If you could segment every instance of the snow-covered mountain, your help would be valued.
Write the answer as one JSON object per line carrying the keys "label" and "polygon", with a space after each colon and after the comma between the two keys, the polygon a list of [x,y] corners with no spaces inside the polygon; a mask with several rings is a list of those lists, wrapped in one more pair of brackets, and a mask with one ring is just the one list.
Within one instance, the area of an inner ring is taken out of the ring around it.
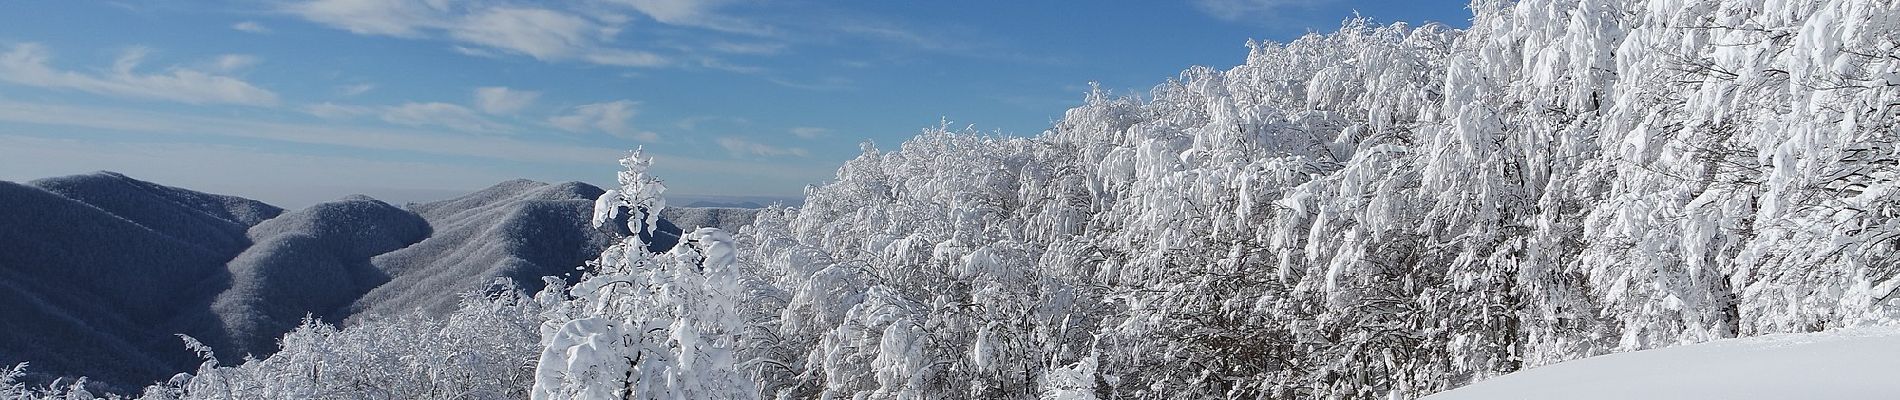
{"label": "snow-covered mountain", "polygon": [[[514,180],[455,199],[399,207],[358,195],[290,212],[243,198],[208,194],[141,181],[116,173],[103,173],[38,180],[24,185],[0,181],[0,290],[0,366],[30,361],[33,374],[83,376],[125,391],[195,368],[202,361],[174,335],[183,333],[209,344],[225,362],[237,362],[246,354],[265,356],[276,351],[279,337],[300,325],[306,314],[325,321],[420,314],[440,318],[455,310],[463,293],[506,289],[528,294],[541,290],[543,276],[576,277],[579,267],[599,253],[608,238],[587,223],[600,188],[577,182],[554,184]],[[727,210],[683,211],[695,215],[739,215]],[[668,222],[666,234],[676,238],[680,231]],[[749,214],[727,218],[749,221]]]}
{"label": "snow-covered mountain", "polygon": [[574,277],[579,273],[576,269],[603,249],[607,238],[587,225],[594,200],[603,190],[580,182],[552,184],[516,179],[458,198],[409,206],[435,230],[432,235],[411,246],[376,256],[371,262],[379,272],[392,277],[349,305],[348,315],[397,315],[423,309],[430,315],[447,315],[461,300],[456,296],[443,295],[486,289],[499,277],[529,294],[541,290],[543,276]]}
{"label": "snow-covered mountain", "polygon": [[0,268],[0,337],[0,363],[33,362],[35,372],[50,374],[86,374],[106,382],[134,386],[195,365],[197,360],[172,334],[211,335],[221,331],[211,318],[210,299],[229,286],[230,276],[224,265],[252,244],[245,230],[283,212],[274,206],[234,197],[211,195],[138,181],[112,172],[39,180],[25,185],[0,181]]}
{"label": "snow-covered mountain", "polygon": [[334,321],[347,316],[345,307],[395,276],[371,262],[374,257],[410,246],[431,236],[431,224],[415,214],[368,197],[356,196],[318,204],[262,222],[248,230],[254,244],[225,265],[231,280],[228,288],[219,293],[210,310],[220,318],[224,336],[202,339],[233,361],[243,354],[267,355],[275,350],[278,336],[297,327],[307,315]]}

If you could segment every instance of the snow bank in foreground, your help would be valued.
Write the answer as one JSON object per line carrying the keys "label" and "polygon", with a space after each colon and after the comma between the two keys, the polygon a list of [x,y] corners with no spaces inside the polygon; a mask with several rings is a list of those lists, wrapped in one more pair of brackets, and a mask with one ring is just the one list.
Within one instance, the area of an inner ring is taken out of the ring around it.
{"label": "snow bank in foreground", "polygon": [[1555,399],[1723,399],[1727,400],[1811,398],[1816,399],[1894,399],[1900,394],[1900,327],[1846,329],[1807,334],[1780,334],[1593,357],[1526,370],[1424,398],[1428,400]]}

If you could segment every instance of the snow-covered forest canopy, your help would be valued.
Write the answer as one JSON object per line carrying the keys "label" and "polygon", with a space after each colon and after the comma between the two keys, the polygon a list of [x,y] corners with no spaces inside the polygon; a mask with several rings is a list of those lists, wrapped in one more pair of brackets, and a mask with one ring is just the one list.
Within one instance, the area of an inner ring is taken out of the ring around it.
{"label": "snow-covered forest canopy", "polygon": [[[1874,0],[1476,0],[1470,29],[1349,20],[1337,31],[1283,43],[1254,43],[1245,63],[1227,70],[1193,67],[1142,96],[1096,91],[1047,131],[1033,137],[998,136],[937,127],[893,148],[867,144],[829,183],[810,187],[803,208],[770,207],[739,232],[690,229],[674,249],[653,253],[641,234],[665,206],[662,185],[639,154],[623,160],[622,187],[597,201],[596,222],[629,226],[577,285],[552,284],[536,297],[470,297],[450,321],[386,320],[337,329],[315,321],[290,334],[271,358],[205,369],[146,389],[146,398],[1061,398],[1414,398],[1520,370],[1589,356],[1740,337],[1900,322],[1900,70],[1900,3]],[[0,370],[0,397],[59,394],[9,382]]]}

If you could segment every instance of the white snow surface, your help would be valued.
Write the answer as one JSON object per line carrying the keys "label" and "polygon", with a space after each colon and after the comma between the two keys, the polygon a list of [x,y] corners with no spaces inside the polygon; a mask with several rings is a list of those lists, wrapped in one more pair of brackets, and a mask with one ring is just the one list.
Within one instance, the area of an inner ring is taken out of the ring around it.
{"label": "white snow surface", "polygon": [[1490,379],[1468,386],[1423,398],[1427,400],[1582,399],[1716,399],[1730,400],[1781,399],[1900,399],[1900,348],[1900,326],[1837,329],[1814,333],[1778,334],[1599,356],[1548,365]]}

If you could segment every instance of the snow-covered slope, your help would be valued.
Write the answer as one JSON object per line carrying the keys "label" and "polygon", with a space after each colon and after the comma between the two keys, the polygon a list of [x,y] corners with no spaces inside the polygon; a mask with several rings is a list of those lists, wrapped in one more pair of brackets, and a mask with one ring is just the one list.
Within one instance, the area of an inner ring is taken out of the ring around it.
{"label": "snow-covered slope", "polygon": [[1863,400],[1900,398],[1900,337],[1900,327],[1850,328],[1824,332],[1776,334],[1585,358],[1534,368],[1482,381],[1469,386],[1425,397],[1424,400],[1567,400],[1634,399],[1671,400],[1761,400],[1806,399]]}
{"label": "snow-covered slope", "polygon": [[178,320],[210,316],[208,301],[229,280],[223,264],[251,243],[244,233],[251,225],[282,212],[275,207],[239,198],[206,194],[139,181],[114,173],[97,173],[35,181],[27,185],[0,181],[0,185],[0,257],[0,329],[0,364],[34,361],[34,374],[90,374],[102,382],[136,385],[194,365],[196,358],[171,335],[177,333],[205,334],[217,330],[208,325],[182,326]]}
{"label": "snow-covered slope", "polygon": [[1411,398],[1528,368],[1585,357],[1738,337],[1900,323],[1900,114],[1900,3],[1861,0],[1478,0],[1470,28],[1349,21],[1337,32],[1253,46],[1244,64],[1223,69],[1192,67],[1140,97],[1095,92],[1040,136],[1008,138],[938,128],[896,146],[868,145],[796,209],[767,209],[738,241],[759,285],[754,318],[772,335],[751,349],[767,397],[1027,397],[1051,387],[1047,372],[1092,364],[1094,394],[1138,398]]}
{"label": "snow-covered slope", "polygon": [[390,278],[370,263],[372,257],[409,246],[431,235],[428,223],[416,215],[377,200],[359,195],[340,200],[322,203],[263,222],[250,229],[249,235],[256,243],[227,264],[231,279],[230,287],[220,293],[212,308],[221,320],[224,338],[204,338],[232,362],[246,354],[265,355],[275,350],[278,337],[298,326],[306,315],[337,322],[346,315],[342,309],[368,291],[385,283]]}
{"label": "snow-covered slope", "polygon": [[[603,190],[580,182],[552,184],[523,180],[510,181],[458,198],[400,208],[357,195],[290,212],[255,201],[164,186],[108,172],[33,181],[29,186],[0,181],[0,310],[0,366],[30,361],[33,376],[84,375],[124,391],[196,366],[200,361],[174,334],[185,333],[211,345],[227,363],[248,354],[264,356],[275,351],[278,337],[296,327],[306,314],[331,322],[366,315],[395,316],[418,313],[440,318],[452,312],[466,291],[510,287],[530,294],[543,286],[542,276],[576,277],[577,268],[604,247],[607,237],[587,225],[592,205]],[[743,221],[728,210],[688,211],[729,227]],[[663,235],[676,241],[680,230],[665,222]]]}
{"label": "snow-covered slope", "polygon": [[411,246],[377,256],[371,261],[390,281],[368,292],[350,306],[351,314],[392,316],[418,311],[440,317],[454,310],[460,299],[450,294],[484,289],[497,278],[507,280],[526,293],[540,291],[543,275],[572,279],[578,274],[576,268],[598,253],[608,238],[587,225],[593,202],[604,190],[578,181],[553,184],[516,179],[455,199],[409,206],[435,229],[433,235]]}

